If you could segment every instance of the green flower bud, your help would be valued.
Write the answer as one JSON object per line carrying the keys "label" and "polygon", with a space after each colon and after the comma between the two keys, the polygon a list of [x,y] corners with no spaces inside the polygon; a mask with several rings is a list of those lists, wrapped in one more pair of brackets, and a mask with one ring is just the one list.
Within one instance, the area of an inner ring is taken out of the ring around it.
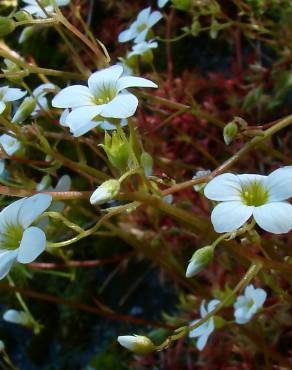
{"label": "green flower bud", "polygon": [[191,3],[191,0],[172,0],[172,2],[175,8],[179,10],[187,11],[190,7]]}
{"label": "green flower bud", "polygon": [[10,18],[6,17],[0,16],[0,37],[3,37],[11,33],[15,30],[16,26],[16,25],[15,21]]}
{"label": "green flower bud", "polygon": [[18,21],[25,21],[32,20],[33,18],[30,13],[29,13],[25,11],[21,10],[17,12],[14,15],[15,19]]}
{"label": "green flower bud", "polygon": [[194,253],[187,268],[186,275],[187,279],[192,277],[198,273],[213,259],[214,251],[214,247],[212,246],[205,246]]}
{"label": "green flower bud", "polygon": [[111,137],[106,131],[105,133],[104,144],[100,146],[102,146],[105,151],[110,162],[113,166],[121,171],[123,171],[127,168],[130,154],[130,146],[128,141],[124,138],[117,132],[114,132]]}
{"label": "green flower bud", "polygon": [[223,132],[223,136],[225,144],[228,145],[231,143],[236,136],[238,132],[238,128],[237,124],[233,121],[231,121],[224,127]]}
{"label": "green flower bud", "polygon": [[152,352],[155,350],[155,346],[150,339],[144,336],[136,335],[127,335],[125,336],[119,336],[117,339],[120,344],[120,345],[137,354],[142,355]]}
{"label": "green flower bud", "polygon": [[140,158],[140,162],[145,172],[145,175],[148,177],[152,175],[153,163],[153,159],[149,153],[145,152],[143,152]]}
{"label": "green flower bud", "polygon": [[90,203],[93,204],[101,204],[105,203],[110,200],[111,200],[117,196],[120,190],[120,184],[118,180],[112,179],[106,181],[97,188],[93,193],[90,198]]}
{"label": "green flower bud", "polygon": [[34,98],[32,97],[28,98],[26,98],[21,104],[17,110],[13,118],[12,117],[12,122],[17,123],[22,123],[26,118],[30,116],[31,112],[32,113],[36,106],[36,102]]}

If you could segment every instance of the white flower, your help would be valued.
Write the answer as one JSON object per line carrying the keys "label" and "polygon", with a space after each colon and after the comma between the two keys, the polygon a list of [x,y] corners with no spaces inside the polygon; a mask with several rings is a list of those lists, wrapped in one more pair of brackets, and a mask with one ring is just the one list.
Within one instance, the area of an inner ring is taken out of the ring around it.
{"label": "white flower", "polygon": [[216,177],[208,183],[204,190],[205,196],[210,199],[217,201],[222,202],[215,207],[212,213],[211,218],[215,231],[220,233],[225,232],[232,232],[240,227],[252,216],[260,227],[265,230],[277,234],[286,233],[290,231],[292,227],[292,205],[285,201],[292,196],[292,166],[287,166],[276,170],[267,176],[250,174],[236,175],[229,173],[224,174]]}
{"label": "white flower", "polygon": [[137,43],[141,42],[145,40],[149,31],[162,17],[161,13],[159,11],[155,11],[151,13],[151,6],[142,10],[138,15],[135,21],[131,24],[129,28],[123,31],[119,34],[118,41],[121,42],[126,42],[134,39],[134,42]]}
{"label": "white flower", "polygon": [[48,102],[45,96],[49,93],[58,89],[57,86],[51,83],[47,83],[39,86],[32,91],[32,96],[25,98],[15,113],[12,119],[12,122],[17,123],[21,123],[29,116],[36,117],[42,110],[47,111],[48,109]]}
{"label": "white flower", "polygon": [[4,134],[0,136],[0,143],[5,151],[9,156],[11,156],[21,148],[21,144],[17,139],[12,136],[8,134]]}
{"label": "white flower", "polygon": [[157,4],[158,2],[158,7],[161,8],[162,8],[167,4],[169,0],[158,0]]}
{"label": "white flower", "polygon": [[102,204],[108,201],[113,199],[119,192],[120,188],[120,184],[118,180],[112,179],[106,181],[99,186],[93,193],[90,198],[90,203],[93,204]]}
{"label": "white flower", "polygon": [[26,95],[26,91],[24,91],[18,88],[11,88],[7,86],[2,86],[4,87],[0,87],[0,114],[2,114],[6,107],[6,103],[13,101],[19,100],[20,99]]}
{"label": "white flower", "polygon": [[[28,5],[21,9],[29,13],[38,17],[45,18],[47,17],[46,13],[50,14],[53,13],[54,9],[52,5],[50,0],[40,0],[39,3],[43,6],[44,10],[45,8],[46,14],[39,5],[36,0],[21,0]],[[57,5],[60,6],[65,6],[69,4],[71,0],[56,0]]]}
{"label": "white flower", "polygon": [[6,311],[5,311],[3,315],[3,319],[8,322],[18,324],[18,325],[29,326],[31,322],[31,318],[26,312],[22,311],[14,310],[15,309],[10,309]]}
{"label": "white flower", "polygon": [[234,314],[236,323],[240,324],[244,324],[251,320],[254,315],[263,305],[266,299],[267,295],[264,289],[259,288],[255,289],[253,285],[250,285],[245,288],[244,295],[238,296],[236,301],[234,304]]}
{"label": "white flower", "polygon": [[11,267],[14,262],[25,263],[29,263],[36,259],[45,249],[46,245],[46,237],[43,231],[36,227],[30,225],[50,206],[52,199],[51,195],[44,194],[37,194],[31,197],[18,200],[14,202],[2,210],[0,214],[0,279],[4,278],[8,273]]}
{"label": "white flower", "polygon": [[140,354],[145,354],[151,352],[156,348],[150,339],[144,336],[138,335],[126,335],[124,336],[118,336],[117,340],[120,344],[122,346],[135,353]]}
{"label": "white flower", "polygon": [[[197,349],[201,351],[205,346],[207,342],[208,338],[215,328],[214,322],[214,318],[212,317],[211,317],[204,323],[198,327],[194,329],[189,332],[189,336],[190,338],[194,338],[198,337],[198,339],[196,345]],[[208,313],[214,310],[215,308],[220,302],[219,300],[214,299],[209,302],[206,310],[205,301],[202,302],[200,308],[200,312],[201,318],[205,317]],[[193,325],[199,321],[201,319],[197,319],[190,323]]]}
{"label": "white flower", "polygon": [[158,43],[152,40],[148,41],[144,41],[137,44],[132,47],[132,51],[128,53],[127,57],[129,58],[136,55],[140,55],[141,56],[146,53],[150,51],[153,49],[158,47]]}
{"label": "white flower", "polygon": [[88,87],[80,85],[76,85],[68,87],[62,90],[56,95],[52,101],[53,106],[59,108],[72,108],[71,112],[67,113],[66,117],[62,119],[64,125],[69,126],[71,131],[78,136],[86,132],[100,124],[101,117],[106,119],[110,118],[123,119],[132,116],[136,111],[138,104],[138,98],[124,89],[131,87],[152,87],[156,89],[157,85],[151,81],[143,78],[130,76],[122,77],[123,69],[122,65],[115,65],[96,72],[91,75],[88,80]]}
{"label": "white flower", "polygon": [[[209,170],[198,170],[195,175],[194,175],[192,179],[197,179],[208,175],[212,172]],[[194,190],[198,192],[204,188],[205,184],[203,183],[199,184],[193,186]]]}

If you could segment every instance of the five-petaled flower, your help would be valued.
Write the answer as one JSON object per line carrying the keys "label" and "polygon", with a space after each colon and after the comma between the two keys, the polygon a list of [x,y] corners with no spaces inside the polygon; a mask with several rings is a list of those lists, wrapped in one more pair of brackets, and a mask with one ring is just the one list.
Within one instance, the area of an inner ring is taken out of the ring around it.
{"label": "five-petaled flower", "polygon": [[286,233],[292,229],[292,205],[286,201],[292,196],[292,166],[287,166],[278,169],[267,176],[252,174],[247,174],[237,175],[229,173],[223,174],[216,177],[208,183],[204,190],[205,196],[212,200],[221,202],[214,209],[212,213],[211,218],[215,231],[220,233],[234,231],[240,227],[252,216],[261,228],[269,232],[277,234]]}
{"label": "five-petaled flower", "polygon": [[93,128],[100,125],[100,121],[104,121],[104,118],[109,118],[124,119],[133,115],[137,109],[138,103],[136,96],[125,90],[130,87],[150,87],[155,88],[158,86],[153,82],[144,78],[129,76],[122,76],[123,68],[121,65],[115,65],[96,72],[91,75],[88,80],[88,87],[80,85],[76,85],[67,87],[59,92],[52,101],[53,106],[59,108],[72,108],[71,112],[67,114],[63,122],[63,125],[69,126],[72,133],[76,136],[81,135]]}
{"label": "five-petaled flower", "polygon": [[145,40],[149,31],[162,17],[161,13],[159,11],[155,11],[151,13],[151,8],[149,7],[142,10],[138,15],[135,21],[131,24],[129,28],[123,31],[119,34],[118,41],[121,42],[126,42],[132,40],[136,43],[139,43]]}
{"label": "five-petaled flower", "polygon": [[2,114],[6,107],[6,104],[10,102],[15,101],[20,99],[26,95],[26,91],[24,91],[18,88],[11,88],[7,86],[2,86],[4,87],[0,87],[0,114]]}
{"label": "five-petaled flower", "polygon": [[39,228],[31,225],[50,205],[52,200],[52,196],[45,194],[36,194],[36,195],[18,200],[14,202],[2,210],[0,214],[0,279],[4,278],[8,273],[14,262],[24,263],[29,263],[36,259],[45,249],[46,245],[46,237],[44,232]]}
{"label": "five-petaled flower", "polygon": [[[47,17],[47,14],[50,14],[54,12],[54,7],[52,6],[52,2],[49,0],[39,0],[39,5],[36,0],[23,0],[23,2],[27,4],[27,5],[22,8],[24,10],[29,13],[38,17],[45,18]],[[65,6],[69,4],[71,0],[55,0],[57,5],[60,6]]]}
{"label": "five-petaled flower", "polygon": [[267,296],[266,291],[260,288],[256,288],[252,285],[250,285],[245,288],[244,295],[238,296],[236,301],[234,304],[234,314],[236,323],[240,324],[244,324],[251,320],[254,315],[263,305]]}
{"label": "five-petaled flower", "polygon": [[[198,339],[196,345],[197,349],[201,351],[205,346],[210,335],[214,330],[215,329],[214,318],[215,317],[211,317],[201,325],[194,329],[193,329],[189,332],[189,336],[190,338],[194,338],[198,337]],[[202,302],[200,308],[200,312],[201,318],[203,318],[209,313],[214,310],[216,306],[220,303],[220,301],[216,299],[209,301],[207,308],[207,310],[205,306],[205,301]],[[201,319],[197,319],[193,321],[192,321],[190,325],[193,325],[197,323]]]}

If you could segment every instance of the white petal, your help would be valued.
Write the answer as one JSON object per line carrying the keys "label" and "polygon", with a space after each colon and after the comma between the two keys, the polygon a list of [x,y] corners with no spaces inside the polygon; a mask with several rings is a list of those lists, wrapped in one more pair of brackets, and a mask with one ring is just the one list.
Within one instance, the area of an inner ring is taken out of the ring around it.
{"label": "white petal", "polygon": [[151,14],[147,23],[149,27],[151,27],[157,23],[162,17],[162,15],[159,11],[155,11],[152,13]]}
{"label": "white petal", "polygon": [[204,334],[199,337],[197,341],[196,346],[199,351],[202,351],[204,348],[206,344],[210,334],[208,333],[206,334]]}
{"label": "white petal", "polygon": [[[191,338],[195,338],[200,336],[203,335],[206,331],[207,326],[206,323],[203,324],[193,329],[189,332],[189,337]],[[197,323],[201,319],[196,319],[190,323],[191,326]]]}
{"label": "white petal", "polygon": [[52,196],[47,194],[37,194],[27,198],[25,198],[23,204],[22,204],[18,213],[18,220],[21,225],[25,228],[26,228],[31,225],[31,223],[37,219],[50,205],[52,201]]}
{"label": "white petal", "polygon": [[46,244],[46,238],[45,234],[42,230],[38,228],[33,226],[34,227],[30,227],[24,231],[20,245],[18,250],[17,261],[21,263],[29,263],[33,261],[45,250]]}
{"label": "white petal", "polygon": [[57,5],[61,6],[65,6],[69,4],[70,2],[70,0],[57,0],[56,3],[57,1]]}
{"label": "white petal", "polygon": [[6,251],[0,254],[0,279],[3,279],[9,272],[13,263],[15,260],[17,256],[17,250],[12,250],[14,251]]}
{"label": "white petal", "polygon": [[220,301],[216,299],[212,300],[208,303],[208,305],[207,309],[208,313],[214,310],[216,306],[220,303]]}
{"label": "white petal", "polygon": [[58,182],[55,188],[55,191],[62,192],[69,191],[69,190],[71,186],[71,180],[70,176],[67,175],[63,175]]}
{"label": "white petal", "polygon": [[226,173],[218,176],[213,179],[208,183],[204,189],[204,193],[206,197],[212,200],[219,201],[232,201],[241,200],[240,191],[241,193],[241,188],[238,176],[230,173]]}
{"label": "white petal", "polygon": [[117,81],[122,74],[123,72],[123,67],[120,65],[114,65],[110,67],[96,72],[91,75],[88,80],[88,85],[90,90],[92,94],[98,96],[99,92],[105,88],[112,86],[115,86]]}
{"label": "white petal", "polygon": [[95,105],[93,96],[88,87],[80,85],[76,85],[70,86],[62,90],[53,98],[52,103],[52,107],[63,108],[71,108],[85,106],[90,106]]}
{"label": "white petal", "polygon": [[101,113],[99,114],[103,117],[108,118],[127,118],[133,115],[134,115],[138,105],[138,100],[133,94],[129,93],[124,93],[116,96],[112,101],[107,104],[105,104],[103,109]]}
{"label": "white petal", "polygon": [[269,191],[269,201],[279,201],[287,199],[292,197],[292,166],[287,166],[278,169],[271,173],[266,179],[265,183]]}
{"label": "white petal", "polygon": [[2,114],[6,107],[6,104],[2,101],[0,101],[0,114]]}
{"label": "white petal", "polygon": [[272,233],[276,234],[280,234],[289,232],[292,228],[292,205],[286,202],[273,202],[257,207],[255,207],[254,212],[254,216],[255,220],[260,227],[265,230]]}
{"label": "white petal", "polygon": [[118,92],[129,87],[149,87],[156,88],[159,86],[158,85],[151,81],[147,79],[143,78],[130,76],[125,76],[127,77],[122,77],[118,80],[117,85],[117,90]]}
{"label": "white petal", "polygon": [[87,123],[79,127],[70,127],[70,131],[74,136],[75,137],[79,137],[82,135],[83,135],[92,129],[98,126],[99,126],[100,122],[99,124],[100,121],[96,120],[97,121],[90,121]]}
{"label": "white petal", "polygon": [[148,20],[151,12],[151,7],[148,7],[140,11],[137,17],[137,21],[140,23],[147,23]]}
{"label": "white petal", "polygon": [[6,93],[5,93],[3,97],[3,101],[7,101],[6,102],[10,101],[14,101],[20,99],[26,95],[27,93],[27,92],[22,90],[18,88],[9,88]]}
{"label": "white petal", "polygon": [[66,125],[70,127],[70,128],[74,133],[76,129],[81,129],[97,116],[101,113],[102,110],[105,105],[96,105],[92,106],[86,106],[78,108],[75,109],[68,114],[66,118]]}
{"label": "white petal", "polygon": [[149,31],[149,27],[147,27],[147,28],[143,30],[144,31],[138,33],[134,40],[135,43],[139,43],[145,41],[146,38]]}
{"label": "white petal", "polygon": [[33,94],[36,98],[37,97],[40,95],[45,95],[50,92],[48,91],[50,90],[56,90],[57,88],[57,86],[51,83],[44,83],[46,84],[42,84],[33,90]]}
{"label": "white petal", "polygon": [[224,202],[217,205],[214,209],[211,215],[211,220],[215,230],[217,233],[230,232],[236,230],[244,224],[251,216],[253,212],[254,207],[245,205],[240,202],[234,201],[229,202]]}
{"label": "white petal", "polygon": [[18,215],[21,208],[25,200],[25,198],[16,201],[12,203],[8,206],[3,209],[0,214],[0,232],[5,232],[7,225],[14,225],[18,223]]}
{"label": "white petal", "polygon": [[255,290],[254,299],[254,301],[256,305],[258,308],[262,307],[267,297],[267,295],[266,291],[260,288],[259,288]]}
{"label": "white petal", "polygon": [[118,41],[121,43],[126,42],[130,40],[135,37],[133,34],[132,30],[131,29],[127,29],[123,31],[119,34],[118,39]]}
{"label": "white petal", "polygon": [[207,311],[206,307],[205,306],[205,301],[204,299],[201,303],[200,308],[200,313],[201,317],[202,317],[206,316],[208,312]]}

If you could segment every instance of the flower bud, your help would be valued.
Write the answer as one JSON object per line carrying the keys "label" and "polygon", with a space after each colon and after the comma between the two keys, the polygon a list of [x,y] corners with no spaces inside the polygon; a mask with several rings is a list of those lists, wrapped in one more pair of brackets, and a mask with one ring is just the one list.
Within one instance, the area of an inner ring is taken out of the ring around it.
{"label": "flower bud", "polygon": [[26,118],[30,116],[31,112],[32,113],[36,106],[36,100],[32,97],[28,98],[26,98],[21,104],[15,113],[12,119],[12,122],[15,123],[22,123]]}
{"label": "flower bud", "polygon": [[8,309],[10,310],[5,311],[3,315],[3,320],[7,321],[8,322],[24,326],[29,327],[31,324],[31,319],[29,315],[25,312],[23,311],[19,311],[12,309]]}
{"label": "flower bud", "polygon": [[225,144],[228,145],[231,143],[236,136],[238,132],[238,128],[237,124],[233,121],[231,121],[224,127],[223,132],[223,136]]}
{"label": "flower bud", "polygon": [[130,154],[130,146],[128,141],[124,138],[117,132],[114,132],[111,137],[106,131],[105,133],[104,144],[100,146],[102,146],[105,151],[110,162],[113,166],[122,171],[127,168]]}
{"label": "flower bud", "polygon": [[5,36],[11,33],[15,30],[16,26],[16,25],[15,21],[10,18],[6,17],[0,16],[0,37],[1,37]]}
{"label": "flower bud", "polygon": [[194,253],[187,268],[186,275],[187,279],[192,277],[198,273],[212,260],[214,252],[214,247],[212,246],[205,246]]}
{"label": "flower bud", "polygon": [[28,21],[33,19],[33,18],[30,13],[27,12],[23,10],[19,10],[21,11],[17,11],[14,15],[14,16],[16,20],[21,22],[22,21]]}
{"label": "flower bud", "polygon": [[152,352],[155,350],[155,346],[150,339],[144,336],[136,335],[127,335],[125,336],[119,336],[117,339],[120,344],[120,345],[137,354],[142,355]]}
{"label": "flower bud", "polygon": [[146,152],[143,152],[140,158],[140,162],[145,172],[146,177],[148,177],[152,175],[153,164],[153,160],[150,154]]}
{"label": "flower bud", "polygon": [[118,180],[112,179],[107,181],[106,181],[97,188],[93,193],[90,198],[90,203],[93,204],[102,204],[108,201],[113,199],[119,192],[120,188],[120,184]]}

